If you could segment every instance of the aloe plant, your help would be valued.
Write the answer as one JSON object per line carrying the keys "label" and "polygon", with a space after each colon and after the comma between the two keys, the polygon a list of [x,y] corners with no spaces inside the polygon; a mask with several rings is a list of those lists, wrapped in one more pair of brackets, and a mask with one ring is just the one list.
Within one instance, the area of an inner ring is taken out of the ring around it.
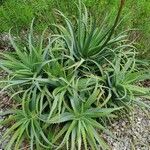
{"label": "aloe plant", "polygon": [[[20,149],[23,144],[23,143],[27,142],[29,144],[28,147],[32,150],[36,147],[36,149],[46,148],[53,147],[51,146],[55,147],[47,137],[47,136],[43,130],[42,126],[43,126],[42,122],[39,119],[39,113],[35,107],[38,100],[42,98],[41,97],[38,93],[38,96],[35,95],[35,90],[30,92],[29,94],[25,93],[24,94],[22,100],[22,102],[18,108],[15,108],[0,114],[4,116],[9,115],[9,117],[2,121],[0,123],[1,127],[3,125],[10,125],[10,126],[6,131],[0,140],[0,144],[1,143],[8,138],[10,138],[10,139],[6,147],[5,148],[6,150],[10,150],[14,144],[14,150],[16,150]],[[33,91],[33,95],[32,93]]]}
{"label": "aloe plant", "polygon": [[[80,84],[84,81],[81,79],[77,80],[77,79],[69,84],[71,84],[66,93],[62,95],[62,92],[59,92],[57,95],[65,96],[63,98],[59,99],[58,103],[54,100],[55,105],[52,105],[51,110],[53,110],[53,113],[50,118],[48,114],[42,114],[40,118],[41,118],[42,121],[46,123],[46,127],[48,127],[52,124],[59,124],[59,129],[54,136],[52,140],[52,143],[57,143],[58,147],[56,148],[58,149],[62,147],[66,144],[66,149],[70,149],[73,150],[76,148],[81,149],[82,147],[82,143],[84,144],[84,148],[88,150],[88,145],[93,149],[98,149],[99,146],[103,148],[104,149],[109,149],[108,143],[107,145],[105,141],[101,136],[100,137],[98,130],[102,132],[106,132],[108,134],[112,136],[111,132],[99,121],[95,120],[98,119],[102,119],[109,117],[109,118],[114,117],[113,112],[121,109],[121,106],[119,109],[118,107],[114,108],[101,108],[99,104],[96,103],[100,100],[100,99],[103,93],[101,90],[100,86],[96,79],[94,84],[93,86],[93,82],[88,79],[84,82],[86,86],[83,85],[81,88]],[[63,111],[59,112],[59,102],[62,100]]]}
{"label": "aloe plant", "polygon": [[145,75],[145,71],[140,71],[137,69],[136,68],[136,63],[135,65],[136,60],[134,56],[135,56],[134,52],[132,57],[122,58],[122,54],[117,57],[114,62],[114,64],[110,62],[108,63],[110,63],[112,67],[110,70],[111,71],[106,72],[107,79],[106,82],[106,90],[109,86],[109,91],[111,91],[112,98],[111,96],[110,101],[110,105],[112,105],[114,104],[118,106],[125,106],[125,108],[131,108],[132,104],[136,104],[135,103],[141,106],[143,106],[147,108],[150,108],[148,105],[141,101],[137,100],[137,97],[145,97],[149,98],[150,91],[149,88],[145,88],[138,85],[136,84],[141,80],[143,80],[147,78]]}
{"label": "aloe plant", "polygon": [[122,0],[115,20],[113,25],[107,29],[104,29],[103,24],[99,27],[96,26],[96,23],[92,16],[89,15],[87,10],[85,6],[83,8],[84,8],[84,12],[82,13],[82,5],[80,1],[78,9],[79,11],[79,16],[77,19],[75,24],[61,12],[57,11],[58,14],[65,20],[66,24],[66,26],[58,25],[54,25],[58,28],[58,32],[62,35],[60,35],[64,40],[66,44],[66,46],[69,50],[69,55],[74,57],[74,58],[78,60],[90,58],[95,60],[99,59],[99,64],[105,57],[109,57],[109,58],[113,56],[115,52],[113,48],[112,50],[113,45],[117,45],[124,40],[125,36],[126,35],[120,35],[113,37],[112,37],[115,30],[118,24],[119,18],[124,4]]}
{"label": "aloe plant", "polygon": [[13,38],[12,37],[9,33],[10,41],[14,49],[14,51],[7,53],[0,53],[1,57],[0,67],[5,71],[8,73],[8,77],[0,82],[4,84],[5,85],[2,90],[10,89],[11,88],[16,89],[16,94],[24,92],[31,89],[31,90],[35,87],[37,87],[40,91],[45,86],[57,87],[59,84],[59,78],[60,76],[65,78],[66,74],[64,74],[64,69],[62,65],[63,62],[60,60],[64,60],[60,57],[59,52],[64,47],[60,47],[61,43],[61,42],[58,43],[54,42],[58,39],[56,38],[49,37],[47,45],[44,44],[45,40],[44,39],[44,35],[46,31],[44,29],[43,33],[40,38],[40,41],[36,43],[33,38],[33,23],[32,21],[30,32],[28,38],[28,43],[23,48],[21,44],[20,45],[15,43]]}

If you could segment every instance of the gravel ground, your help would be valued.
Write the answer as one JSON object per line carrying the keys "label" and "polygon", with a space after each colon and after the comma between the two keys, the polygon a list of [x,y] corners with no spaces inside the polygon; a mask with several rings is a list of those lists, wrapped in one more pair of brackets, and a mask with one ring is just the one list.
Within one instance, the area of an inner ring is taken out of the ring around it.
{"label": "gravel ground", "polygon": [[[12,105],[11,101],[6,92],[1,92],[0,95],[0,112],[2,112],[12,107]],[[1,138],[6,129],[5,127],[0,126],[0,141],[1,139]],[[0,145],[0,150],[3,150],[4,149],[6,145],[8,140],[7,140],[1,144]],[[0,116],[0,121],[4,119],[4,117]]]}
{"label": "gravel ground", "polygon": [[9,51],[11,49],[11,45],[9,39],[9,35],[4,33],[5,34],[0,34],[0,51]]}
{"label": "gravel ground", "polygon": [[[114,139],[104,134],[104,136],[107,142],[111,145],[111,149],[114,150],[150,150],[150,109],[149,111],[147,110],[145,114],[139,107],[136,107],[131,117],[130,116],[131,122],[131,124],[130,124],[128,119],[127,118],[116,121],[110,126],[110,129],[115,136],[121,140],[119,141]],[[149,103],[150,106],[150,102],[146,102]]]}
{"label": "gravel ground", "polygon": [[[9,97],[6,91],[2,92],[0,90],[0,113],[12,107],[12,102]],[[5,127],[0,126],[0,140],[1,142],[1,138],[6,129]],[[3,150],[4,149],[6,145],[8,140],[7,140],[1,144],[0,145],[0,150]],[[0,80],[5,76],[7,75],[6,72],[2,71],[0,71]],[[4,119],[5,118],[0,115],[0,121]]]}

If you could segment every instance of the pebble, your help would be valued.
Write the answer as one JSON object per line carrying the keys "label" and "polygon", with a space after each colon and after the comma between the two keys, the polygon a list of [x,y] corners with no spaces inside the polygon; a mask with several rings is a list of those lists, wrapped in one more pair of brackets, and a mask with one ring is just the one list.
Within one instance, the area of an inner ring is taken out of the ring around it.
{"label": "pebble", "polygon": [[[121,120],[117,121],[116,121],[112,124],[110,129],[115,136],[120,139],[119,141],[112,138],[105,134],[103,134],[103,136],[109,144],[110,146],[111,144],[111,150],[150,150],[150,117],[147,116],[139,107],[135,107],[134,112],[134,118],[132,117],[129,118],[132,119],[132,124],[129,124],[129,121],[126,119],[125,118]],[[150,114],[150,110],[147,110],[147,113]],[[150,106],[150,101],[146,101]]]}

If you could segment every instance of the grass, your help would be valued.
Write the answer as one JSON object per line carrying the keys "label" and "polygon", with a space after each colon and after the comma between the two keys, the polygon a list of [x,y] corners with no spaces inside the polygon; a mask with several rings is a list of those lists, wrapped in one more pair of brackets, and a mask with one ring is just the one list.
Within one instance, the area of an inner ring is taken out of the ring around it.
{"label": "grass", "polygon": [[[8,73],[7,77],[0,81],[3,85],[1,92],[8,89],[11,98],[15,103],[14,107],[0,114],[7,117],[3,120],[1,120],[0,125],[3,126],[7,125],[8,128],[0,140],[0,144],[11,135],[10,139],[5,149],[10,150],[13,145],[15,150],[20,149],[23,142],[27,143],[30,149],[42,150],[43,149],[66,149],[70,150],[79,149],[83,149],[87,150],[89,147],[93,150],[101,149],[106,150],[111,149],[107,142],[103,138],[101,134],[104,132],[110,136],[116,138],[107,127],[112,119],[119,118],[121,113],[125,112],[127,116],[134,106],[138,105],[143,109],[149,109],[150,107],[141,100],[137,100],[138,97],[142,97],[149,98],[150,89],[138,86],[137,82],[149,78],[144,68],[140,70],[137,63],[135,46],[128,39],[128,32],[120,32],[119,23],[124,0],[122,0],[114,18],[107,27],[105,22],[98,26],[97,19],[89,15],[87,9],[80,1],[77,7],[78,13],[75,18],[68,17],[60,11],[56,11],[57,16],[61,21],[56,20],[51,24],[52,28],[51,32],[45,29],[40,36],[36,33],[34,36],[33,28],[37,20],[33,19],[28,36],[22,43],[19,39],[14,39],[9,31],[9,36],[13,51],[0,53],[0,68]],[[88,4],[91,5],[90,0]]]}

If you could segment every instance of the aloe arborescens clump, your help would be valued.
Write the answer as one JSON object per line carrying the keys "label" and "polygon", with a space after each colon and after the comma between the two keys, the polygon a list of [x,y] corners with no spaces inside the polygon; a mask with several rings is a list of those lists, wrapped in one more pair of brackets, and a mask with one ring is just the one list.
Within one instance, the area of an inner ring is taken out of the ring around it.
{"label": "aloe arborescens clump", "polygon": [[[5,149],[9,150],[13,147],[18,150],[24,141],[27,141],[30,149],[42,150],[65,149],[69,150],[82,149],[88,150],[89,146],[93,150],[97,150],[101,148],[105,150],[111,149],[101,135],[102,131],[113,137],[110,131],[107,129],[108,121],[118,116],[118,111],[130,110],[131,107],[137,104],[143,107],[149,108],[149,106],[135,98],[140,96],[149,98],[149,89],[137,86],[135,83],[143,78],[144,72],[140,71],[136,68],[135,47],[127,43],[126,36],[122,34],[114,35],[125,0],[121,0],[120,6],[116,17],[113,24],[110,28],[105,29],[103,25],[101,27],[97,26],[94,19],[89,15],[85,6],[80,3],[79,8],[79,16],[74,25],[62,12],[57,11],[60,16],[62,16],[67,25],[54,24],[58,32],[49,36],[47,41],[44,43],[44,31],[39,42],[34,42],[32,37],[33,35],[32,30],[33,22],[30,31],[27,45],[25,47],[15,44],[14,40],[10,38],[12,44],[15,50],[14,52],[5,53],[1,53],[0,67],[8,73],[7,78],[1,81],[5,84],[2,90],[10,89],[12,99],[17,103],[12,109],[0,114],[3,115],[8,115],[8,118],[0,122],[0,125],[10,125],[0,141],[1,142],[11,135],[10,140]],[[83,14],[81,9],[84,9]]]}

